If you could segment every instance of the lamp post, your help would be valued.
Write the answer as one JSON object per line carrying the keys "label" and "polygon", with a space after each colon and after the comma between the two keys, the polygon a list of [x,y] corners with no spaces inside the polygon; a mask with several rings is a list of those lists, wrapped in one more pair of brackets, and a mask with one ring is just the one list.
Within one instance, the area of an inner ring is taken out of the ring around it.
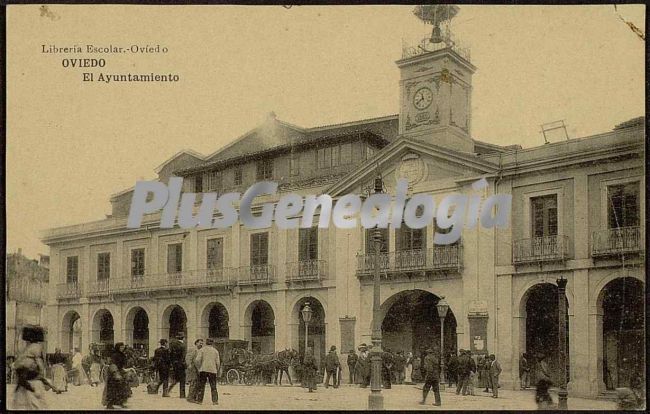
{"label": "lamp post", "polygon": [[441,369],[440,388],[444,390],[445,376],[445,372],[444,349],[444,323],[446,315],[449,309],[449,306],[444,296],[441,296],[436,306],[440,320],[441,344],[441,350],[440,354],[441,358]]}
{"label": "lamp post", "polygon": [[[383,410],[383,396],[381,393],[381,374],[382,356],[381,342],[382,338],[380,320],[381,316],[380,311],[380,269],[381,237],[381,232],[377,227],[373,232],[372,238],[375,246],[374,267],[373,296],[373,323],[371,340],[373,345],[370,355],[371,365],[371,391],[368,397],[368,409],[373,410]],[[374,193],[378,194],[383,192],[383,182],[381,177],[377,176],[374,181]]]}
{"label": "lamp post", "polygon": [[566,286],[568,281],[562,276],[556,280],[558,287],[559,336],[559,357],[560,381],[558,395],[558,409],[567,410],[567,394],[566,369],[566,310]]}
{"label": "lamp post", "polygon": [[305,355],[308,349],[308,325],[311,320],[313,313],[312,309],[310,307],[308,302],[306,302],[301,312],[303,319],[305,323]]}

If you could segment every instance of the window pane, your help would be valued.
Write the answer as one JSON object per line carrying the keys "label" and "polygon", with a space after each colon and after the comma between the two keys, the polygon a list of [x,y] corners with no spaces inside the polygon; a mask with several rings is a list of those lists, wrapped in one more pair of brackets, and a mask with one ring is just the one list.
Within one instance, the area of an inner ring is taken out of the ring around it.
{"label": "window pane", "polygon": [[223,268],[223,238],[218,238],[214,239],[207,240],[207,269]]}
{"label": "window pane", "polygon": [[97,257],[97,280],[103,280],[110,278],[110,253],[99,253]]}
{"label": "window pane", "polygon": [[331,151],[331,155],[332,163],[331,161],[332,166],[338,166],[339,164],[339,146],[334,146],[336,147],[332,147]]}
{"label": "window pane", "polygon": [[167,273],[174,273],[182,271],[182,244],[178,243],[179,244],[172,244],[168,245],[168,260]]}
{"label": "window pane", "polygon": [[132,276],[143,276],[145,268],[145,253],[144,249],[135,249],[131,251],[131,271]]}
{"label": "window pane", "polygon": [[268,262],[268,233],[258,233],[251,235],[251,265],[266,265]]}
{"label": "window pane", "polygon": [[233,179],[234,185],[241,185],[243,180],[243,172],[242,167],[236,167],[234,170],[234,181]]}
{"label": "window pane", "polygon": [[299,231],[299,261],[316,260],[318,259],[318,228],[301,228]]}
{"label": "window pane", "polygon": [[[373,239],[373,234],[376,229],[366,229],[366,253],[370,254],[374,253],[376,248]],[[380,253],[388,253],[388,240],[389,234],[388,229],[378,229],[381,233],[381,238]]]}

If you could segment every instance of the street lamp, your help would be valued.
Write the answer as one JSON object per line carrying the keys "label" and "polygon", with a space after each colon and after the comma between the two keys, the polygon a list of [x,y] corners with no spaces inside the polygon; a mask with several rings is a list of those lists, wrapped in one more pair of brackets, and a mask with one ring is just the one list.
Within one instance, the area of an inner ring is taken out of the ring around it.
{"label": "street lamp", "polygon": [[444,389],[445,374],[444,349],[444,323],[446,315],[449,309],[449,305],[446,300],[444,296],[441,296],[436,306],[440,320],[441,344],[441,350],[440,354],[441,358],[441,369],[440,388]]}
{"label": "street lamp", "polygon": [[562,275],[556,280],[558,287],[559,336],[559,357],[560,381],[558,395],[558,409],[567,410],[567,385],[566,378],[567,376],[566,369],[566,315],[567,311],[566,306],[566,286],[568,281]]}
{"label": "street lamp", "polygon": [[311,320],[313,313],[312,309],[310,307],[308,302],[306,302],[301,312],[303,319],[305,323],[305,355],[308,349],[308,325]]}
{"label": "street lamp", "polygon": [[[380,258],[382,238],[380,228],[375,228],[372,237],[375,246],[374,267],[373,296],[373,323],[371,340],[373,345],[370,355],[371,363],[371,392],[368,398],[368,409],[373,410],[383,410],[383,396],[381,393],[381,369],[382,361],[381,357],[382,353],[381,344],[382,337],[380,321],[381,317],[380,310]],[[375,194],[379,194],[383,192],[383,182],[381,176],[377,176],[374,181],[374,190]]]}

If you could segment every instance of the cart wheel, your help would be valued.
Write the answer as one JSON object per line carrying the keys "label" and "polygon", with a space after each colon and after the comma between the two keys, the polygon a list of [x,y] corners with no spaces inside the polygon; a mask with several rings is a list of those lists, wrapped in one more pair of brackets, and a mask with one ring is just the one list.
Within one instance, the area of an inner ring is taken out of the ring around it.
{"label": "cart wheel", "polygon": [[226,376],[226,383],[229,384],[236,384],[240,382],[240,377],[239,373],[235,368],[228,370]]}

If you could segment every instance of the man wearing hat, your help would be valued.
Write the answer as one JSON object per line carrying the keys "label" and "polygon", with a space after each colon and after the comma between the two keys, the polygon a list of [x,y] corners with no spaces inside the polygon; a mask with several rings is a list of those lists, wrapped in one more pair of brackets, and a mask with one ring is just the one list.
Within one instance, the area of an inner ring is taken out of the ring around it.
{"label": "man wearing hat", "polygon": [[336,346],[333,345],[325,359],[326,377],[325,384],[325,388],[329,388],[330,377],[334,378],[333,379],[333,387],[338,389],[338,380],[337,380],[340,363],[339,358],[336,351]]}
{"label": "man wearing hat", "polygon": [[186,347],[183,341],[184,337],[184,333],[180,332],[176,334],[176,338],[170,341],[169,350],[172,372],[173,370],[173,380],[169,387],[169,393],[178,382],[180,389],[180,398],[185,398],[186,370],[185,358],[186,356]]}
{"label": "man wearing hat", "polygon": [[358,356],[353,349],[350,349],[349,355],[348,355],[347,359],[347,363],[349,372],[349,376],[350,384],[355,384],[356,380],[355,375],[356,365],[358,361]]}
{"label": "man wearing hat", "polygon": [[367,345],[363,342],[358,348],[360,354],[356,366],[356,377],[358,381],[360,381],[362,388],[366,388],[370,383],[370,377],[371,373],[370,366],[370,362]]}
{"label": "man wearing hat", "polygon": [[155,388],[156,395],[161,384],[163,385],[163,397],[169,397],[169,388],[170,354],[167,345],[168,341],[165,339],[160,339],[160,347],[155,350],[153,360],[153,364],[158,374],[159,378]]}
{"label": "man wearing hat", "polygon": [[431,347],[425,350],[426,355],[423,362],[423,366],[425,373],[425,383],[423,389],[423,398],[420,404],[424,406],[428,394],[431,389],[433,389],[435,401],[433,405],[437,406],[441,406],[441,399],[439,389],[440,367],[439,357]]}

